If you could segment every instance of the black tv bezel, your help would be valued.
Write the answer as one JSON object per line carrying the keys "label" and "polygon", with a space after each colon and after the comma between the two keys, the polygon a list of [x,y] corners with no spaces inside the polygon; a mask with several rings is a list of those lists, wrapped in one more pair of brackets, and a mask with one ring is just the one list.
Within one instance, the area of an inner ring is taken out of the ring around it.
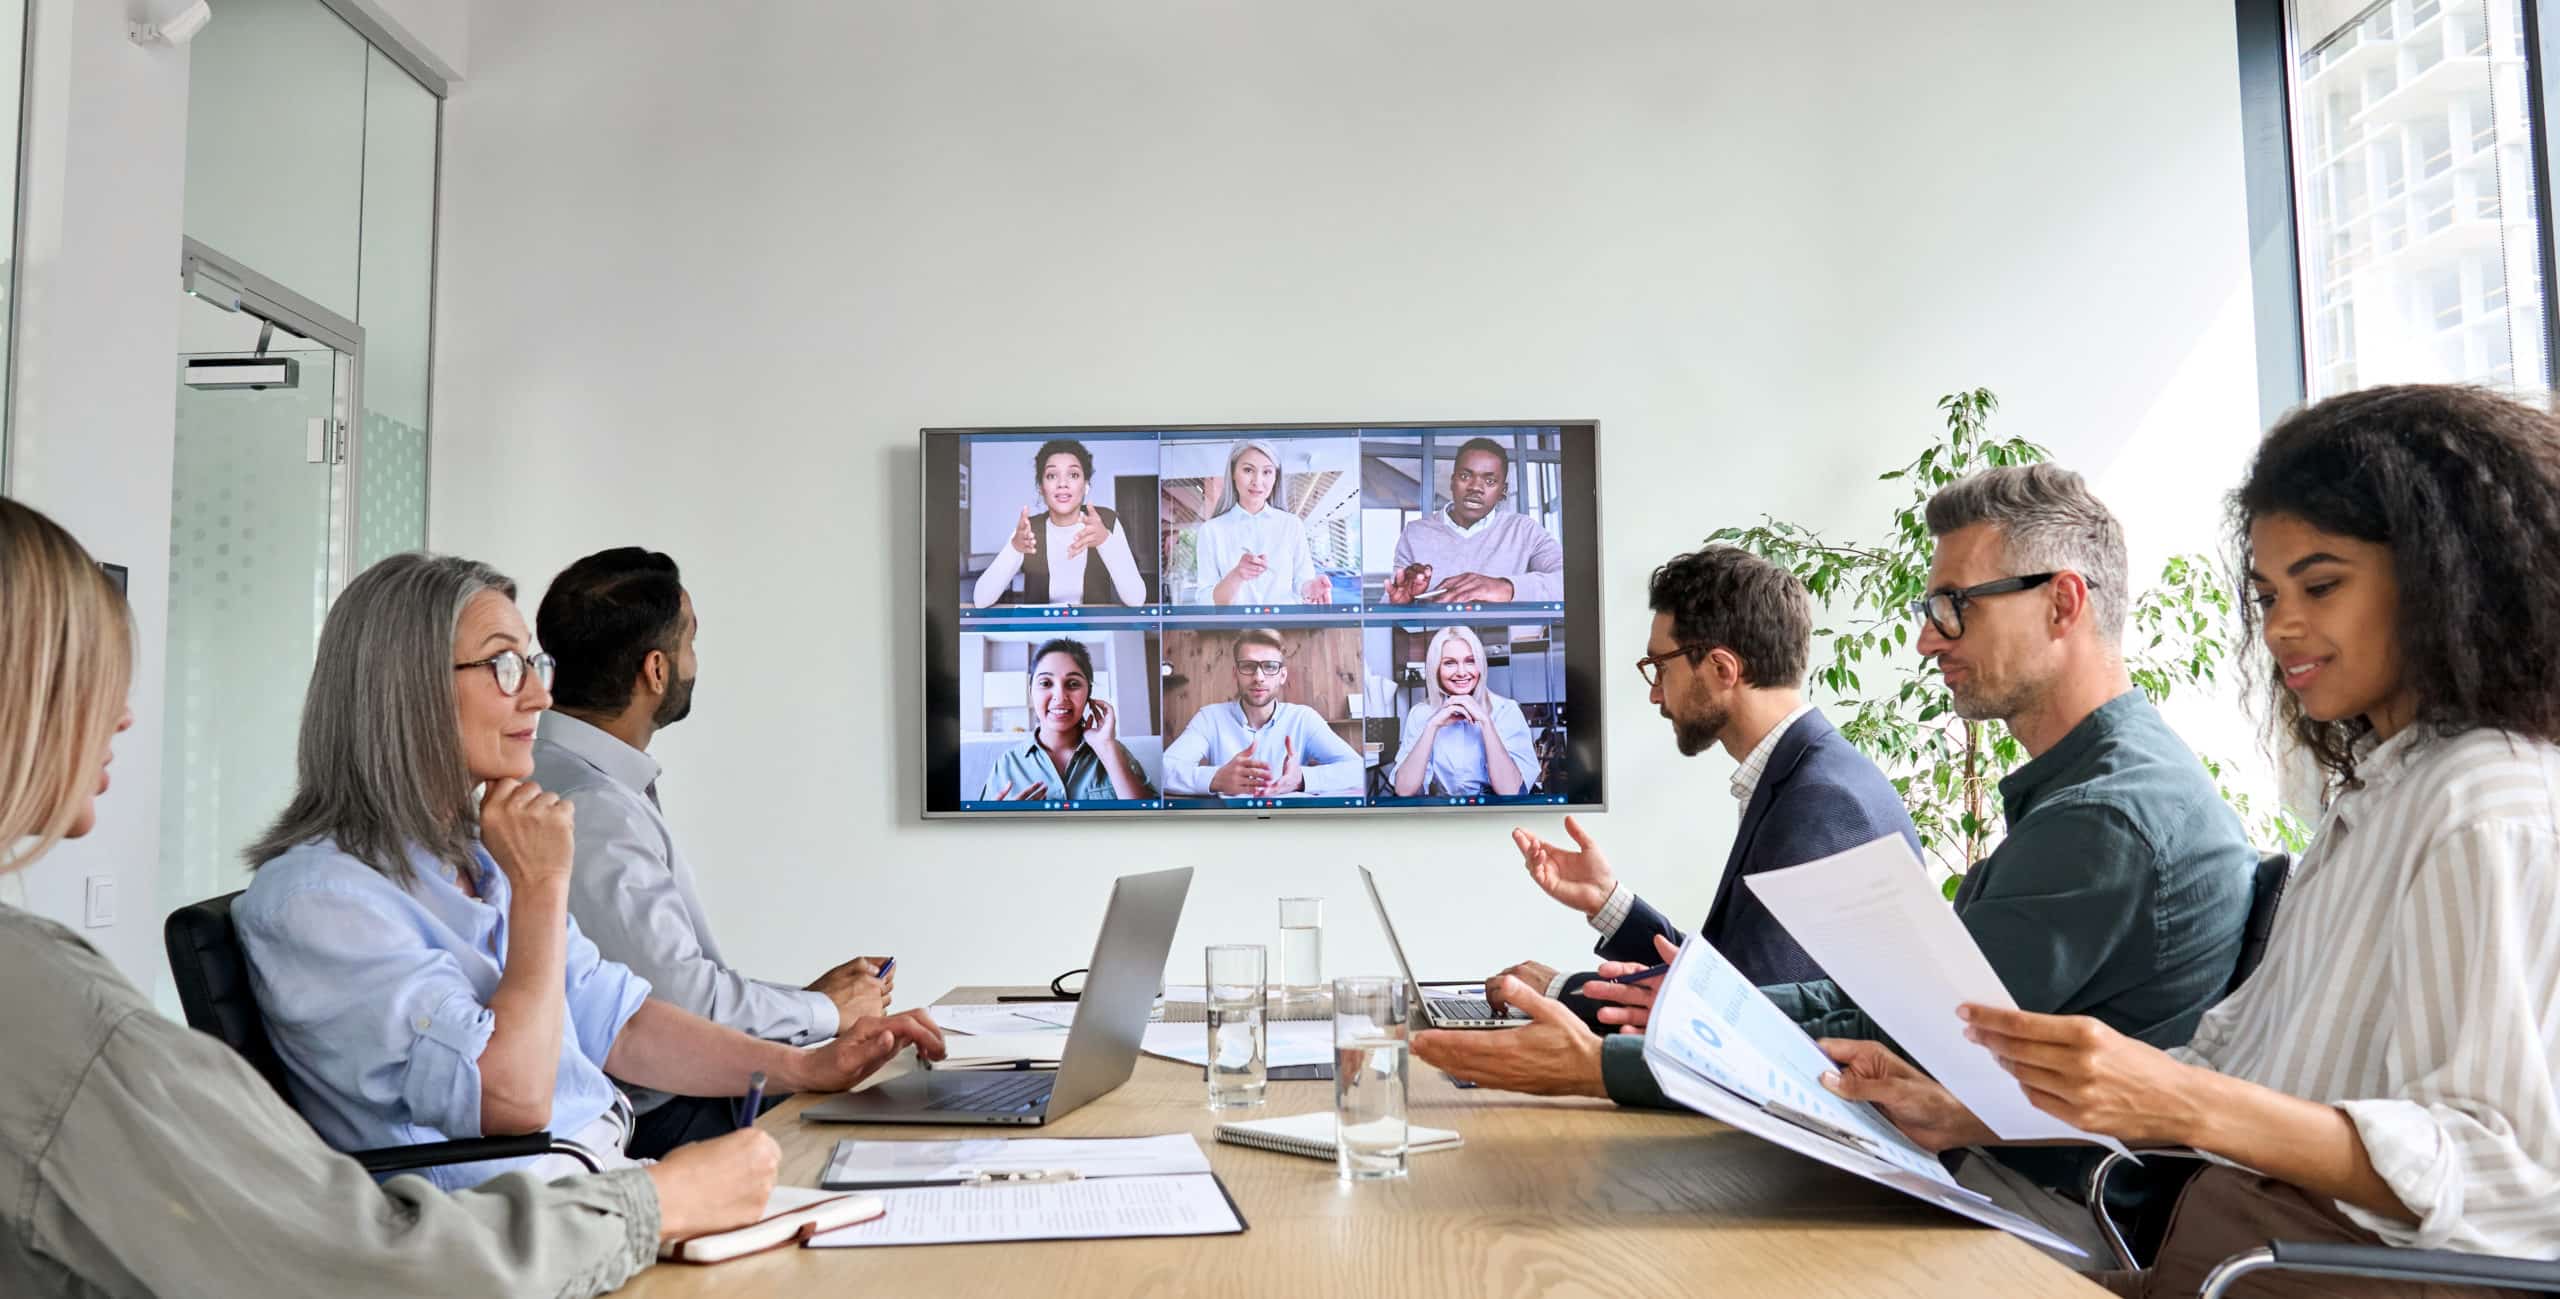
{"label": "black tv bezel", "polygon": [[[1257,820],[1417,815],[1425,812],[1511,814],[1529,806],[1556,813],[1607,812],[1605,622],[1603,535],[1599,525],[1602,422],[1594,417],[1345,421],[1266,421],[1194,424],[1059,424],[929,427],[919,429],[920,632],[924,681],[919,697],[924,773],[919,785],[919,817],[929,821],[1153,821],[1176,823],[1225,817]],[[935,752],[959,753],[958,669],[958,639],[968,628],[954,615],[948,628],[937,627],[934,591],[964,567],[946,539],[936,544],[935,445],[961,446],[980,436],[1161,434],[1171,436],[1280,430],[1349,432],[1514,427],[1586,428],[1589,463],[1581,510],[1565,510],[1566,590],[1588,592],[1587,598],[1565,600],[1566,699],[1574,702],[1574,720],[1567,729],[1567,746],[1580,760],[1569,769],[1589,773],[1593,798],[1530,803],[1493,799],[1480,802],[1367,804],[1359,806],[1181,807],[1001,811],[965,810],[958,795],[959,762],[932,765]],[[1577,650],[1587,644],[1586,673],[1577,674]],[[1577,519],[1587,516],[1587,538],[1577,545]],[[937,789],[949,794],[947,808],[936,808]]]}

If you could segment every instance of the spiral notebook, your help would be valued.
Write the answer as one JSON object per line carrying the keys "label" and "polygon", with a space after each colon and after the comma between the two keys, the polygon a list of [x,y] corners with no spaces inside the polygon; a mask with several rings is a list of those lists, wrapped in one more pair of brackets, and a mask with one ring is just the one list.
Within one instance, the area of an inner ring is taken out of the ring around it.
{"label": "spiral notebook", "polygon": [[[1287,1117],[1219,1123],[1216,1129],[1217,1140],[1314,1158],[1333,1159],[1337,1155],[1336,1116],[1325,1110]],[[1456,1148],[1463,1144],[1461,1133],[1411,1124],[1408,1129],[1408,1154],[1417,1154]]]}

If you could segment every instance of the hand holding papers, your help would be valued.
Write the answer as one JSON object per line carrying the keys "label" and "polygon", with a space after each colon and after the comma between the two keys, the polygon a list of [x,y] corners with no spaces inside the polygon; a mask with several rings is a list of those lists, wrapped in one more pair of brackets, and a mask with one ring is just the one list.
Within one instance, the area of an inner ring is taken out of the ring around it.
{"label": "hand holding papers", "polygon": [[1929,883],[1905,839],[1888,834],[1868,844],[1801,866],[1749,875],[1745,880],[1788,932],[1825,971],[1916,1062],[2005,1141],[2079,1140],[2123,1150],[2121,1142],[2082,1130],[2033,1107],[2018,1083],[1987,1049],[1966,1039],[1956,1007],[1967,1002],[2009,1010],[2018,1008],[1961,922]]}
{"label": "hand holding papers", "polygon": [[1833,1096],[1818,1080],[1833,1065],[1817,1046],[1709,945],[1693,935],[1665,977],[1643,1048],[1646,1063],[1669,1097],[1687,1107],[1770,1142],[2048,1247],[2079,1255],[2082,1250],[2027,1219],[2011,1213],[1956,1183],[1934,1157],[1905,1137],[1871,1107]]}

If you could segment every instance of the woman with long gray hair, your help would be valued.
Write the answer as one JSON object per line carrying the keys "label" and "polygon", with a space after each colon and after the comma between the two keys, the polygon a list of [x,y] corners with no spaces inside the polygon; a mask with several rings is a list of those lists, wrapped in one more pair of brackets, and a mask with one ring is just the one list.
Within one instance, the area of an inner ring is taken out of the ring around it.
{"label": "woman with long gray hair", "polygon": [[[651,1167],[542,1182],[519,1173],[452,1195],[412,1176],[376,1186],[357,1162],[329,1149],[246,1061],[213,1038],[162,1018],[110,962],[65,926],[0,903],[0,1187],[0,1294],[306,1296],[502,1294],[591,1295],[612,1288],[650,1262],[659,1242],[743,1224],[762,1215],[779,1156],[771,1137],[752,1130],[699,1144]],[[31,508],[0,498],[0,874],[25,869],[63,839],[86,836],[96,824],[113,737],[132,723],[126,704],[132,656],[129,614],[116,588],[72,536]]]}
{"label": "woman with long gray hair", "polygon": [[[273,826],[246,854],[257,876],[234,910],[259,1002],[303,1113],[340,1150],[547,1129],[615,1163],[631,1131],[631,1109],[611,1079],[686,1096],[739,1096],[760,1071],[777,1091],[842,1090],[868,1076],[906,1042],[938,1058],[941,1036],[923,1012],[859,1019],[832,1042],[802,1049],[756,1039],[648,997],[646,981],[600,956],[567,913],[573,843],[571,807],[529,783],[536,716],[549,706],[550,658],[535,652],[510,580],[468,559],[409,554],[383,560],[351,582],[325,620],[301,723],[295,796]],[[548,1172],[558,1155],[433,1169],[429,1179],[456,1190],[521,1165]]]}
{"label": "woman with long gray hair", "polygon": [[1217,605],[1330,603],[1330,582],[1314,568],[1303,519],[1282,503],[1280,456],[1272,441],[1246,438],[1230,447],[1221,501],[1211,518],[1200,525],[1195,536],[1195,577],[1197,589]]}

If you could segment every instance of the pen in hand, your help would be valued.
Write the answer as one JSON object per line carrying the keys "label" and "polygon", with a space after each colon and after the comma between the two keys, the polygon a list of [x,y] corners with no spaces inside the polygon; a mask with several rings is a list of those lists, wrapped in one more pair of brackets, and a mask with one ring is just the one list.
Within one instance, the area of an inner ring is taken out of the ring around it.
{"label": "pen in hand", "polygon": [[761,1111],[764,1091],[766,1086],[766,1075],[761,1070],[750,1074],[748,1090],[743,1098],[737,1116],[736,1127],[741,1129],[752,1126]]}

